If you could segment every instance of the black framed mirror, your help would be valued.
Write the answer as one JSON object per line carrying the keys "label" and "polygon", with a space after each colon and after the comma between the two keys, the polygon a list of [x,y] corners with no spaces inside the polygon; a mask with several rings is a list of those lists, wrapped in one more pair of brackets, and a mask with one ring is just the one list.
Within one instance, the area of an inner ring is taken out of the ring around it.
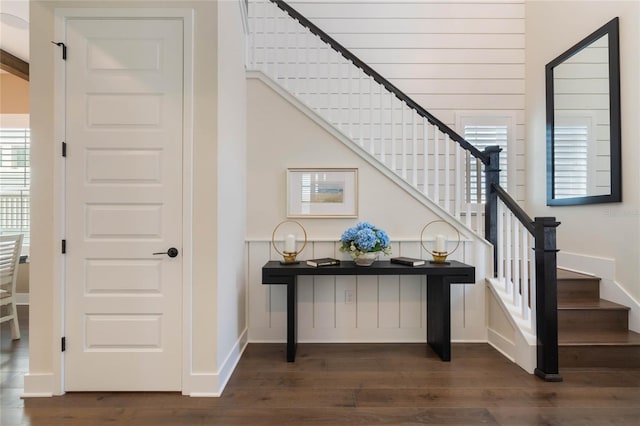
{"label": "black framed mirror", "polygon": [[547,205],[577,205],[597,203],[620,202],[622,197],[621,166],[620,72],[619,49],[619,23],[616,17],[546,65],[546,124],[547,146]]}

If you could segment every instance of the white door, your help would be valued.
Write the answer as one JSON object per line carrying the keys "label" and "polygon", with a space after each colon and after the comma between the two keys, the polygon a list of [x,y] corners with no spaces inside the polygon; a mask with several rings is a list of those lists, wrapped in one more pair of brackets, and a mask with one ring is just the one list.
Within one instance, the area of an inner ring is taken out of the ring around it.
{"label": "white door", "polygon": [[[65,390],[165,391],[181,389],[182,319],[182,207],[183,27],[181,20],[161,19],[77,19],[66,23],[66,140],[67,144],[66,177],[65,334]],[[172,246],[180,252],[176,257],[153,253],[166,252]]]}

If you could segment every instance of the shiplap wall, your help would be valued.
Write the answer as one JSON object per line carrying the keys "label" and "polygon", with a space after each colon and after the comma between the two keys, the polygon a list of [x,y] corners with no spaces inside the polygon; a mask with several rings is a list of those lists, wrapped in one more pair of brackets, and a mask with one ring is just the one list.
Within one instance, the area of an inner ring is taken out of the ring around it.
{"label": "shiplap wall", "polygon": [[[298,341],[303,342],[424,342],[426,338],[426,278],[419,276],[310,276],[298,278]],[[280,256],[272,249],[270,241],[247,241],[249,333],[249,342],[284,342],[286,338],[286,285],[262,285],[261,267],[269,260],[280,260]],[[451,289],[451,302],[452,340],[463,341],[486,341],[485,298],[486,248],[481,244],[464,240],[450,258],[476,266],[476,284],[452,284]],[[301,259],[328,257],[344,258],[344,254],[339,252],[338,243],[331,241],[312,241],[301,255]],[[395,255],[430,258],[418,241],[391,241]],[[353,303],[347,303],[345,295],[348,290],[353,296]],[[454,249],[450,242],[449,250]]]}
{"label": "shiplap wall", "polygon": [[333,1],[299,0],[287,2],[292,6],[449,126],[455,129],[457,112],[478,112],[484,115],[491,112],[501,115],[505,111],[516,112],[515,172],[509,174],[516,179],[516,199],[523,202],[525,195],[525,149],[524,132],[525,84],[525,0],[463,1]]}

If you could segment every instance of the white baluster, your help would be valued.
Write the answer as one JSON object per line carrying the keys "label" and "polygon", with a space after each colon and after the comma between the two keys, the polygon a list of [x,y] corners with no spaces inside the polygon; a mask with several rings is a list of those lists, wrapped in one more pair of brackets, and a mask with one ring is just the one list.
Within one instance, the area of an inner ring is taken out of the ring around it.
{"label": "white baluster", "polygon": [[273,39],[274,43],[273,44],[274,48],[273,63],[273,76],[275,81],[277,82],[279,75],[279,58],[280,54],[278,44],[279,46],[278,31],[279,23],[279,19],[276,12],[273,17]]}
{"label": "white baluster", "polygon": [[311,86],[310,63],[310,57],[311,47],[309,41],[310,33],[303,29],[304,38],[304,44],[305,64],[304,68],[305,70],[303,79],[301,80],[302,88],[301,88],[304,93],[306,93],[307,100],[307,104],[313,109],[312,102]]}
{"label": "white baluster", "polygon": [[289,24],[289,20],[287,15],[284,15],[283,26],[283,61],[282,74],[284,79],[283,83],[283,87],[292,93],[290,86],[290,82],[289,75],[290,77],[289,64],[289,34],[288,30]]}
{"label": "white baluster", "polygon": [[353,140],[352,121],[352,104],[351,100],[352,94],[352,74],[354,66],[352,62],[349,61],[347,64],[348,70],[347,96],[347,133],[350,139]]}
{"label": "white baluster", "polygon": [[[531,296],[529,301],[530,305],[530,310],[531,314],[530,319],[530,324],[531,330],[536,331],[537,316],[536,318],[537,302],[536,296],[537,292],[537,277],[535,265],[535,252],[530,250],[531,256],[530,279],[529,278],[530,286],[530,290],[529,292]],[[530,235],[531,247],[535,247],[535,238]]]}
{"label": "white baluster", "polygon": [[462,148],[458,144],[454,145],[455,155],[455,166],[456,166],[454,171],[455,175],[454,190],[454,216],[459,220],[461,216],[461,210],[462,188],[462,175],[463,169],[461,161],[462,161],[461,152]]}
{"label": "white baluster", "polygon": [[440,192],[439,183],[440,177],[439,140],[439,131],[438,127],[434,125],[433,127],[434,131],[434,193],[434,200],[439,206],[440,202]]}
{"label": "white baluster", "polygon": [[409,109],[412,117],[412,165],[413,169],[412,180],[413,187],[417,187],[418,183],[418,165],[417,154],[418,156],[417,149],[417,125],[416,118],[417,114],[414,109]]}
{"label": "white baluster", "polygon": [[444,157],[444,172],[445,176],[444,197],[444,206],[447,212],[451,212],[450,199],[450,140],[449,135],[445,133],[444,138],[444,146],[445,150]]}
{"label": "white baluster", "polygon": [[364,148],[364,120],[363,113],[364,115],[363,101],[364,97],[363,92],[363,73],[361,72],[359,73],[358,88],[358,102],[359,108],[358,106],[359,116],[359,145]]}
{"label": "white baluster", "polygon": [[[505,278],[504,263],[505,259],[504,226],[504,206],[502,202],[498,200],[497,207],[497,275],[500,280],[503,280],[504,290],[507,291],[508,289],[508,284]],[[479,222],[479,216],[478,219]]]}
{"label": "white baluster", "polygon": [[483,229],[484,225],[483,216],[483,211],[482,190],[483,182],[482,163],[480,159],[476,158],[476,182],[477,186],[476,191],[476,201],[477,199],[476,207],[477,211],[476,215],[477,219],[477,232],[481,235],[483,235]]}
{"label": "white baluster", "polygon": [[507,282],[511,284],[511,292],[515,291],[515,286],[512,279],[512,219],[512,215],[511,211],[507,209],[505,220],[506,224],[505,247],[505,263],[506,261],[505,270],[505,277]]}
{"label": "white baluster", "polygon": [[424,116],[422,122],[423,126],[423,192],[428,198],[429,168],[428,166],[429,162],[428,131],[428,121]]}
{"label": "white baluster", "polygon": [[250,30],[250,52],[249,69],[256,70],[256,59],[255,54],[256,38],[258,33],[256,17],[256,3],[250,2],[247,9]]}
{"label": "white baluster", "polygon": [[402,177],[406,182],[407,176],[407,140],[405,120],[405,107],[406,105],[404,101],[401,101],[401,120],[402,142],[401,150],[402,152]]}
{"label": "white baluster", "polygon": [[396,154],[395,131],[395,94],[390,92],[390,106],[391,128],[390,142],[391,146],[390,148],[391,150],[391,167],[394,173],[397,173],[396,160]]}
{"label": "white baluster", "polygon": [[521,256],[522,260],[522,267],[521,282],[522,280],[521,314],[524,319],[528,319],[530,314],[529,311],[529,275],[528,271],[529,253],[529,238],[528,231],[525,226],[521,226],[522,252]]}
{"label": "white baluster", "polygon": [[332,70],[332,49],[329,47],[327,47],[326,52],[327,76],[327,109],[326,118],[329,123],[333,123],[332,120],[333,103],[332,100],[332,80],[331,76]]}
{"label": "white baluster", "polygon": [[386,141],[385,137],[384,116],[383,112],[384,110],[383,106],[384,104],[384,94],[385,90],[383,85],[380,85],[379,100],[380,106],[379,123],[380,145],[380,161],[386,165],[385,152],[385,141]]}
{"label": "white baluster", "polygon": [[372,155],[375,155],[375,150],[374,127],[374,92],[373,94],[374,86],[374,79],[370,77],[369,80],[369,135],[370,143],[369,150]]}
{"label": "white baluster", "polygon": [[261,68],[265,73],[266,75],[273,76],[269,71],[269,60],[271,53],[271,48],[269,42],[269,27],[270,19],[269,21],[270,9],[267,3],[264,3],[262,18],[263,27],[262,40],[262,57]]}
{"label": "white baluster", "polygon": [[[469,150],[465,150],[465,185],[466,217],[466,223],[468,227],[471,227],[471,202],[472,204],[471,195],[471,154]],[[477,228],[473,230],[477,232]]]}
{"label": "white baluster", "polygon": [[342,65],[341,61],[343,56],[337,55],[333,55],[337,57],[336,70],[336,102],[337,106],[336,108],[337,116],[336,125],[338,129],[343,130],[342,121],[343,117],[342,116]]}
{"label": "white baluster", "polygon": [[314,36],[314,41],[316,44],[316,48],[315,67],[314,65],[315,73],[314,90],[315,94],[314,98],[316,106],[316,111],[321,114],[323,102],[322,90],[321,73],[321,54],[323,45],[318,38]]}
{"label": "white baluster", "polygon": [[294,30],[294,34],[293,32],[294,40],[294,56],[292,74],[294,93],[295,97],[299,97],[300,93],[300,80],[299,76],[300,72],[299,67],[299,37],[297,21],[293,20]]}
{"label": "white baluster", "polygon": [[517,306],[520,298],[520,292],[522,287],[520,281],[520,243],[519,239],[520,233],[520,224],[517,218],[513,215],[512,217],[514,221],[513,228],[513,277],[515,289],[514,294],[513,300],[514,306]]}

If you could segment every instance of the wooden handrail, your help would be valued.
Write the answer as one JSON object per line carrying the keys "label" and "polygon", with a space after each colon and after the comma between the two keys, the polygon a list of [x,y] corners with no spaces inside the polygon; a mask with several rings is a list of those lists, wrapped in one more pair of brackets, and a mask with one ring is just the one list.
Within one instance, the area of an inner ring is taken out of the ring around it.
{"label": "wooden handrail", "polygon": [[494,183],[492,186],[493,190],[495,190],[498,196],[506,206],[522,224],[531,234],[534,234],[534,221],[520,206],[505,190],[498,182],[498,184]]}
{"label": "wooden handrail", "polygon": [[282,0],[270,0],[291,17],[296,20],[346,59],[350,61],[367,75],[371,77],[379,84],[383,86],[400,100],[404,102],[418,114],[426,119],[433,125],[437,126],[440,131],[446,134],[463,148],[486,164],[487,159],[483,152],[471,144],[455,131],[434,116],[417,103],[401,90],[394,85],[350,51],[314,24],[292,7]]}

